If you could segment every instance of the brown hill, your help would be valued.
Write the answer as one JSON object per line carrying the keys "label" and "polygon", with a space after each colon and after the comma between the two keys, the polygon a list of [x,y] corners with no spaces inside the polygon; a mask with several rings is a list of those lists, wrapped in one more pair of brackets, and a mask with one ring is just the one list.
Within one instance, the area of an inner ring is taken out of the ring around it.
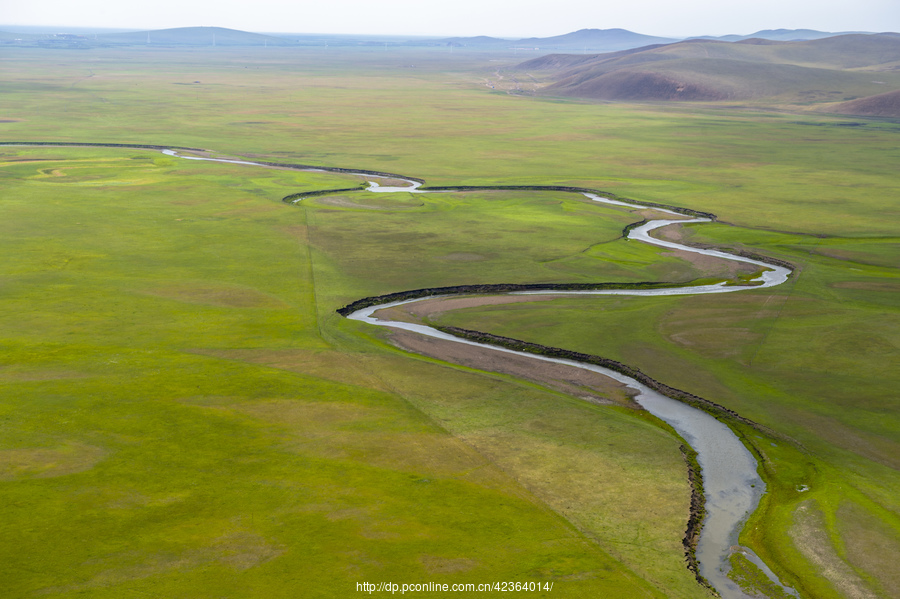
{"label": "brown hill", "polygon": [[[703,101],[726,100],[733,96],[728,91],[719,86],[711,87],[695,80],[691,81],[677,75],[666,75],[653,72],[644,72],[637,70],[623,70],[604,74],[589,79],[571,88],[580,96],[606,100],[639,101]],[[560,87],[566,87],[568,83],[563,83]]]}
{"label": "brown hill", "polygon": [[516,69],[540,76],[546,84],[539,93],[607,100],[634,101],[675,101],[767,100],[795,104],[834,103],[877,94],[887,86],[900,88],[900,36],[889,34],[847,35],[809,41],[787,42],[748,40],[733,43],[707,40],[694,40],[597,55],[549,55],[520,64]]}
{"label": "brown hill", "polygon": [[844,114],[848,114],[864,116],[892,117],[900,118],[900,90],[892,91],[868,97],[841,103],[837,105],[828,107],[827,110]]}

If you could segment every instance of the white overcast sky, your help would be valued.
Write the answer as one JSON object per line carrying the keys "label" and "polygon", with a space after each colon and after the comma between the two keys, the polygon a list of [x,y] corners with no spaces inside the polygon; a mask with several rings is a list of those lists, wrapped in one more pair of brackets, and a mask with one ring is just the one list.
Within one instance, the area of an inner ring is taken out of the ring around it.
{"label": "white overcast sky", "polygon": [[32,25],[150,29],[190,26],[217,26],[259,32],[329,33],[448,36],[544,37],[562,34],[584,28],[622,28],[645,34],[678,37],[701,35],[747,34],[763,29],[806,28],[827,31],[900,31],[900,0],[439,0],[18,0],[0,0],[0,25]]}

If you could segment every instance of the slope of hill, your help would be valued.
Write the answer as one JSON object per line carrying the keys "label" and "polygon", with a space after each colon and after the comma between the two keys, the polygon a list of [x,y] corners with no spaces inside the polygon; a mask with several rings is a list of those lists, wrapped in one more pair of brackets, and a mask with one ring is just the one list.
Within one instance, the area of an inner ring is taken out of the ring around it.
{"label": "slope of hill", "polygon": [[447,38],[439,42],[455,45],[475,47],[480,46],[527,47],[550,51],[555,50],[566,50],[582,52],[586,50],[608,52],[637,48],[651,44],[670,43],[678,40],[671,38],[664,38],[640,34],[623,29],[583,29],[563,35],[542,38],[536,37],[512,40],[484,36]]}
{"label": "slope of hill", "polygon": [[[587,28],[561,35],[542,38],[506,39],[488,36],[442,38],[351,35],[329,34],[262,34],[217,27],[187,27],[146,31],[74,28],[61,31],[46,27],[0,26],[0,44],[5,45],[81,48],[104,46],[135,45],[148,45],[167,46],[256,46],[363,45],[388,43],[405,46],[450,46],[492,49],[518,47],[547,52],[555,51],[586,52],[614,52],[674,43],[679,39],[646,35],[618,28],[605,29]],[[716,41],[733,42],[751,40],[758,45],[761,40],[781,41],[814,40],[841,36],[847,33],[833,33],[804,29],[778,29],[759,31],[749,35],[702,36],[692,37],[689,41]]]}
{"label": "slope of hill", "polygon": [[[581,52],[585,50],[611,52],[639,48],[651,45],[675,43],[680,39],[645,35],[618,28],[609,29],[583,29],[562,35],[543,38],[505,39],[487,36],[446,38],[438,41],[443,44],[473,47],[482,46],[486,47],[513,46],[536,48],[544,50],[568,50]],[[759,31],[750,35],[700,36],[687,39],[695,41],[701,40],[731,42],[750,40],[795,41],[805,41],[822,39],[845,35],[851,32],[834,33],[805,29],[777,29]]]}
{"label": "slope of hill", "polygon": [[816,30],[804,29],[777,29],[773,30],[761,30],[748,35],[703,36],[689,39],[706,39],[731,42],[749,39],[764,39],[776,41],[793,41],[810,40],[826,38],[841,35],[861,33],[869,33],[867,32],[824,32]]}
{"label": "slope of hill", "polygon": [[499,46],[504,47],[515,43],[511,40],[487,36],[475,36],[473,37],[454,37],[437,40],[437,43],[456,46],[483,46],[490,47]]}
{"label": "slope of hill", "polygon": [[527,38],[518,41],[519,45],[532,45],[543,48],[566,47],[579,49],[586,48],[601,48],[609,50],[624,50],[652,44],[671,43],[677,41],[676,39],[651,36],[635,33],[627,30],[617,29],[584,29],[563,35],[545,38]]}
{"label": "slope of hill", "polygon": [[769,100],[798,104],[847,101],[883,93],[888,89],[900,88],[900,36],[893,34],[858,35],[854,34],[799,42],[783,42],[752,39],[733,43],[704,40],[694,40],[593,56],[551,55],[531,60],[519,65],[517,69],[531,73],[541,72],[548,83],[541,92],[546,94],[609,100],[665,101]]}
{"label": "slope of hill", "polygon": [[96,41],[103,45],[147,45],[198,46],[256,46],[271,45],[275,46],[290,45],[289,41],[278,37],[218,27],[186,27],[151,31],[103,34],[96,36]]}
{"label": "slope of hill", "polygon": [[112,46],[147,46],[188,47],[233,46],[285,46],[294,45],[292,41],[284,38],[218,27],[184,27],[159,30],[100,33],[93,34],[81,33],[59,33],[45,34],[0,32],[0,43],[8,45],[35,46],[65,48],[82,48]]}
{"label": "slope of hill", "polygon": [[864,116],[871,116],[900,118],[900,90],[896,90],[877,95],[841,103],[833,106],[829,106],[827,110],[843,114],[850,114]]}

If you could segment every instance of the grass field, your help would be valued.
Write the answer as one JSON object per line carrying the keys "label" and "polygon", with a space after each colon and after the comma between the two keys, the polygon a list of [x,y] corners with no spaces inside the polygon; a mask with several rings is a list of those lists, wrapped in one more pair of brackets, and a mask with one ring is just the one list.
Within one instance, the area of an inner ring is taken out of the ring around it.
{"label": "grass field", "polygon": [[[681,587],[682,596],[698,595],[677,551],[687,490],[676,442],[655,426],[622,414],[607,415],[543,390],[406,359],[356,342],[332,345],[318,332],[304,212],[279,202],[283,189],[336,185],[331,177],[194,163],[140,151],[4,148],[4,254],[16,257],[3,265],[3,485],[5,500],[3,578],[8,596],[55,595],[253,596],[346,595],[358,581],[555,581],[573,596],[666,594],[660,589]],[[639,562],[628,550],[601,544],[555,512],[516,478],[530,473],[539,492],[556,493],[535,463],[504,471],[503,463],[523,458],[514,448],[542,438],[537,456],[579,465],[584,471],[557,473],[582,486],[602,468],[649,460],[636,476],[647,493],[661,494],[670,488],[681,501],[659,496],[666,512],[649,515],[633,509],[630,521],[600,513],[609,544],[623,526],[633,533],[651,521],[669,534],[652,533],[656,547],[640,549],[672,563],[645,581],[621,561]],[[465,413],[450,419],[454,434],[435,416],[443,410],[459,413],[467,404],[480,418]],[[627,444],[635,434],[653,439],[637,451]],[[523,428],[493,437],[513,417]],[[553,410],[564,422],[537,426]],[[586,432],[585,418],[603,423]]]}
{"label": "grass field", "polygon": [[[2,147],[0,323],[0,491],[5,506],[0,580],[7,596],[344,596],[364,581],[465,583],[509,580],[555,582],[550,596],[703,597],[683,563],[681,544],[690,496],[678,442],[659,424],[623,408],[597,407],[510,377],[457,368],[397,351],[365,326],[342,319],[333,310],[363,296],[429,286],[490,282],[688,281],[706,273],[674,256],[618,239],[624,225],[641,217],[560,193],[323,196],[290,207],[279,200],[296,191],[357,186],[356,177],[191,162],[133,149]],[[445,322],[620,359],[671,385],[708,397],[797,441],[746,437],[765,456],[769,494],[742,538],[806,597],[895,596],[900,590],[892,565],[900,552],[897,385],[897,140],[900,124],[872,120],[847,128],[845,119],[714,109],[541,101],[495,93],[481,83],[496,67],[479,56],[355,51],[34,51],[9,52],[0,59],[0,140],[171,144],[280,161],[378,170],[425,178],[429,184],[566,184],[605,189],[625,196],[713,211],[724,223],[688,228],[689,241],[744,247],[792,261],[801,268],[786,288],[702,298],[570,300],[447,314]]]}

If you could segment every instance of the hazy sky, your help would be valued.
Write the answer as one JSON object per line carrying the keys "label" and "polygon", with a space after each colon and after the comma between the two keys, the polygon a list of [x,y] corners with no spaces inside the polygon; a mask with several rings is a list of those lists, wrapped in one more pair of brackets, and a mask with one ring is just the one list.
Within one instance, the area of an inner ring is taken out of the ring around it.
{"label": "hazy sky", "polygon": [[748,34],[762,29],[805,28],[827,31],[900,31],[900,0],[440,0],[102,0],[0,0],[0,24],[151,29],[188,26],[219,26],[258,32],[338,33],[460,36],[487,35],[502,37],[548,37],[586,28],[622,28],[646,34],[679,37],[698,35]]}

